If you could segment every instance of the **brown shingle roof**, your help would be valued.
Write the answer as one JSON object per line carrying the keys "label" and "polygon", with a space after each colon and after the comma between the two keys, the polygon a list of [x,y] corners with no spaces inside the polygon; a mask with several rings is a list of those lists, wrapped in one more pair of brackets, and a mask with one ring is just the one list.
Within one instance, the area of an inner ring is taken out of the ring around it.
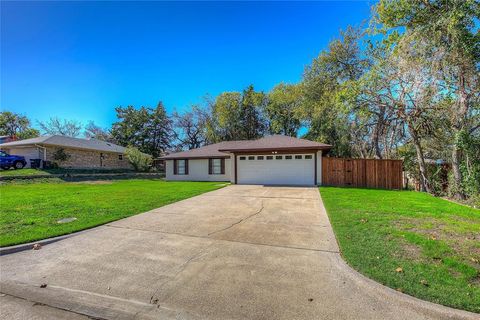
{"label": "brown shingle roof", "polygon": [[170,159],[193,158],[229,157],[228,152],[272,151],[273,150],[315,150],[330,149],[332,145],[325,144],[303,139],[299,139],[291,137],[278,135],[273,135],[254,140],[232,141],[227,141],[205,146],[200,148],[170,154],[160,158],[166,160]]}
{"label": "brown shingle roof", "polygon": [[224,147],[219,149],[221,151],[237,152],[242,151],[260,151],[283,150],[298,150],[303,149],[314,150],[329,149],[333,146],[329,145],[304,139],[300,139],[288,136],[278,135],[273,135],[254,140],[242,141],[242,143],[237,145]]}

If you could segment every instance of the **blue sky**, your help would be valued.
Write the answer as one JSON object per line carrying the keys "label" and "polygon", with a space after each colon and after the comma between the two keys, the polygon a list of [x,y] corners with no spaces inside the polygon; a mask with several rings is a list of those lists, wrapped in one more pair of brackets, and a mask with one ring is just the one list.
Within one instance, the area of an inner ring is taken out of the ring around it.
{"label": "blue sky", "polygon": [[206,93],[214,96],[224,91],[239,91],[251,83],[259,90],[269,91],[278,82],[294,83],[300,80],[304,68],[345,26],[361,24],[369,18],[372,1],[300,2],[72,2],[7,2],[1,1],[1,109],[25,114],[34,122],[54,116],[86,122],[92,120],[99,125],[108,126],[115,121],[114,107],[119,106],[155,106],[161,99],[168,111],[188,109],[191,104],[201,102]]}

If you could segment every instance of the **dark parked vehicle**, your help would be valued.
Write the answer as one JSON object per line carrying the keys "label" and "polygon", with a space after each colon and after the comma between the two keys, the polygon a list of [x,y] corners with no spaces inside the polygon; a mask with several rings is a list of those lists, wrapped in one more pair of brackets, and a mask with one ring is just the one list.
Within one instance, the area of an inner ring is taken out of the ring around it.
{"label": "dark parked vehicle", "polygon": [[21,169],[26,166],[26,161],[24,157],[15,155],[10,155],[3,151],[0,151],[0,168],[4,169],[8,169],[12,167],[15,169]]}

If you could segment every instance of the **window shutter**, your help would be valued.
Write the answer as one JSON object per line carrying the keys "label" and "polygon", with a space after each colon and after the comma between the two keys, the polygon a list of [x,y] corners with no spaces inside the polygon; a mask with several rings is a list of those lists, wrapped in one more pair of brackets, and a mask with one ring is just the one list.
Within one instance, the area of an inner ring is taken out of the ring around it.
{"label": "window shutter", "polygon": [[189,160],[187,159],[185,159],[185,175],[188,175],[189,173],[189,169],[188,164]]}
{"label": "window shutter", "polygon": [[178,174],[178,166],[177,161],[175,158],[173,161],[173,174],[176,175]]}
{"label": "window shutter", "polygon": [[208,161],[208,167],[209,167],[208,169],[209,175],[213,174],[213,159],[209,158]]}
{"label": "window shutter", "polygon": [[221,174],[225,174],[225,160],[223,157],[221,160]]}

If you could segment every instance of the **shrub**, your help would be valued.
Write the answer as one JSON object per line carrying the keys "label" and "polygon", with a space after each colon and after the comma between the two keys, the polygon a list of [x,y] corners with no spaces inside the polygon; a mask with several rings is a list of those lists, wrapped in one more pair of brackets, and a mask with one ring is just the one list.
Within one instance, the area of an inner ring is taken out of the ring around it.
{"label": "shrub", "polygon": [[63,148],[57,148],[53,154],[53,159],[59,162],[63,162],[68,160],[68,159],[72,156],[66,152]]}
{"label": "shrub", "polygon": [[139,151],[137,148],[132,147],[128,147],[125,152],[128,159],[136,171],[145,172],[149,171],[151,167],[152,161],[152,157]]}

